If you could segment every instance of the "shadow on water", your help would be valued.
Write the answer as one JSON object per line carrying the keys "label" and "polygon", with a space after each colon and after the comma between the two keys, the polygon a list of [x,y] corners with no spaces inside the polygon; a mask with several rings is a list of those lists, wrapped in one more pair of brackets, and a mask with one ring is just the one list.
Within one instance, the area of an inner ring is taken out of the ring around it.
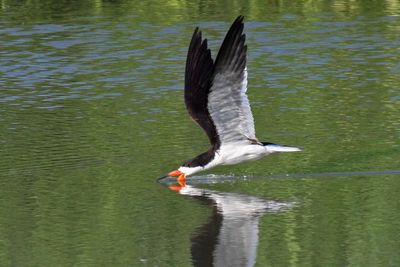
{"label": "shadow on water", "polygon": [[194,266],[254,266],[256,259],[259,234],[259,223],[262,216],[267,213],[272,213],[283,212],[295,206],[295,202],[285,202],[270,200],[243,194],[224,192],[213,190],[199,188],[193,185],[186,184],[185,186],[176,185],[170,182],[162,183],[182,195],[191,197],[212,208],[212,214],[209,219],[209,221],[198,229],[191,240],[191,253]]}

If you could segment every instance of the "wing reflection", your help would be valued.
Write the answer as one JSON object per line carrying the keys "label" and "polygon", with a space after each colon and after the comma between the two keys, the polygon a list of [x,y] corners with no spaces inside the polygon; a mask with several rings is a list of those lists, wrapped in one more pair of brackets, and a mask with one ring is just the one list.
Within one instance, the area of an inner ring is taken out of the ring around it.
{"label": "wing reflection", "polygon": [[[222,192],[211,190],[197,188],[193,186],[187,185],[177,190],[180,194],[196,198],[213,208],[213,213],[208,223],[202,226],[192,239],[192,243],[191,252],[194,266],[253,266],[256,261],[256,255],[258,242],[259,224],[260,219],[265,213],[274,212],[280,212],[288,209],[294,206],[294,202],[279,202],[242,194]],[[175,190],[177,188],[170,188]]]}

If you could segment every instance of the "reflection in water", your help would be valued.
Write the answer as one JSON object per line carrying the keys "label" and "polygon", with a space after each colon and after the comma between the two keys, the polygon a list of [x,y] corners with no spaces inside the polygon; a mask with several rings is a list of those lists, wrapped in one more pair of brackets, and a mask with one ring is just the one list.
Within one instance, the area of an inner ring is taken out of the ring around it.
{"label": "reflection in water", "polygon": [[210,206],[214,209],[209,222],[201,227],[192,240],[192,244],[191,251],[194,266],[253,266],[256,261],[260,218],[266,213],[283,211],[294,206],[294,202],[279,202],[236,193],[220,192],[212,190],[202,189],[190,185],[186,185],[182,187],[172,186],[171,189],[176,190],[181,194],[193,197]]}

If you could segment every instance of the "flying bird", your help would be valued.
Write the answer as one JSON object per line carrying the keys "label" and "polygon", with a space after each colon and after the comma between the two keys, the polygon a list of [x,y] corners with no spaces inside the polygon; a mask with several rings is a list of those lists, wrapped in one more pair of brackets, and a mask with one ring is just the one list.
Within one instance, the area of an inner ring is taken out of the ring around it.
{"label": "flying bird", "polygon": [[207,39],[202,40],[202,34],[198,27],[194,31],[189,47],[186,62],[185,77],[184,98],[187,110],[192,118],[206,133],[211,145],[207,151],[185,162],[177,169],[170,172],[158,180],[170,176],[177,176],[179,185],[185,184],[186,177],[195,173],[209,169],[219,165],[230,165],[261,158],[276,152],[287,152],[302,151],[297,147],[293,147],[258,141],[255,134],[254,122],[248,98],[246,94],[247,88],[247,74],[246,59],[247,47],[245,40],[243,16],[239,16],[233,23],[226,35],[215,61],[212,59],[210,50],[207,44]]}

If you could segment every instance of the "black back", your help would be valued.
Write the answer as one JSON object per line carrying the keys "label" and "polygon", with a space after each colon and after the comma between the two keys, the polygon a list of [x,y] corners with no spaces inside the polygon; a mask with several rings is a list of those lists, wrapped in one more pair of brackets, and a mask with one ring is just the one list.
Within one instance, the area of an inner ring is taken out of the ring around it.
{"label": "black back", "polygon": [[185,162],[182,166],[187,167],[194,167],[201,166],[203,167],[213,159],[215,155],[215,147],[211,147],[209,150],[199,155],[192,159]]}

